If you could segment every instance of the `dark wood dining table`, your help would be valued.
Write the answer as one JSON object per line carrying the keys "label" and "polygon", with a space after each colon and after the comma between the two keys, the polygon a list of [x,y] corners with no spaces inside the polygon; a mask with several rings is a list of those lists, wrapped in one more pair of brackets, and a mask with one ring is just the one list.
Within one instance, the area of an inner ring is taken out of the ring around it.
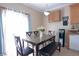
{"label": "dark wood dining table", "polygon": [[31,45],[35,47],[34,52],[35,52],[37,53],[33,55],[38,56],[39,54],[38,53],[40,44],[41,46],[42,44],[47,42],[48,41],[52,41],[50,40],[55,39],[55,35],[51,35],[43,34],[42,37],[38,36],[37,36],[25,37],[27,38],[23,40],[26,41],[28,43],[33,44]]}

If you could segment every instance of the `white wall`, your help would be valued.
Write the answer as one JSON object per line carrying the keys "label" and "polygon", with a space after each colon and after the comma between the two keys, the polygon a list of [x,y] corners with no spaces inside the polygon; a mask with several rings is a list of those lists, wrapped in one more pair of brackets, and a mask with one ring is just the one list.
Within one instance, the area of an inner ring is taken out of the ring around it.
{"label": "white wall", "polygon": [[26,6],[22,4],[18,3],[0,3],[0,6],[6,7],[10,9],[12,9],[18,11],[27,13],[31,15],[32,23],[32,30],[36,30],[39,25],[40,27],[43,23],[42,20],[43,18],[41,13],[35,10],[33,10],[33,9]]}
{"label": "white wall", "polygon": [[[63,26],[62,20],[64,19],[61,19],[61,21],[53,22],[49,23],[48,18],[47,16],[44,16],[44,21],[43,19],[44,24],[43,24],[48,32],[48,30],[50,30],[55,31],[56,37],[57,35],[56,39],[58,40],[58,29],[70,29],[71,27],[70,21],[70,17],[69,17],[68,22],[68,26]],[[69,6],[67,6],[61,9],[62,17],[64,16],[70,16],[70,10]]]}

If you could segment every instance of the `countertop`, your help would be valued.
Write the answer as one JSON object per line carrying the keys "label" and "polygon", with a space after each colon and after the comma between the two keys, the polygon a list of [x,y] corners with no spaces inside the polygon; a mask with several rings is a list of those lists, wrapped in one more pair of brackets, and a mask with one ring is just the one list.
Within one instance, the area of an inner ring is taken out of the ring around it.
{"label": "countertop", "polygon": [[71,34],[79,34],[79,30],[77,29],[70,29],[69,32]]}

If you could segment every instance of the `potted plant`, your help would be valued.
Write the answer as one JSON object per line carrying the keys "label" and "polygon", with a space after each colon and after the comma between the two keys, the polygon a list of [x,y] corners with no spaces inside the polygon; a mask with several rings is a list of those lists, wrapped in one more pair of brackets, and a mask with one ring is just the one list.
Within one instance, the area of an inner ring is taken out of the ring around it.
{"label": "potted plant", "polygon": [[41,38],[43,34],[43,33],[45,30],[46,29],[42,26],[40,26],[40,28],[39,26],[37,30],[39,31],[40,35]]}

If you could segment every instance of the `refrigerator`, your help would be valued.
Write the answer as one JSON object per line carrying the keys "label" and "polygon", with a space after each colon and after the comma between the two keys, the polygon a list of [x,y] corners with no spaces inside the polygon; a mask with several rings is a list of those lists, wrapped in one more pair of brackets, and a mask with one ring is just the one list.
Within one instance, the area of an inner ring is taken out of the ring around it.
{"label": "refrigerator", "polygon": [[65,29],[59,29],[59,42],[60,42],[62,47],[66,46],[65,45]]}

